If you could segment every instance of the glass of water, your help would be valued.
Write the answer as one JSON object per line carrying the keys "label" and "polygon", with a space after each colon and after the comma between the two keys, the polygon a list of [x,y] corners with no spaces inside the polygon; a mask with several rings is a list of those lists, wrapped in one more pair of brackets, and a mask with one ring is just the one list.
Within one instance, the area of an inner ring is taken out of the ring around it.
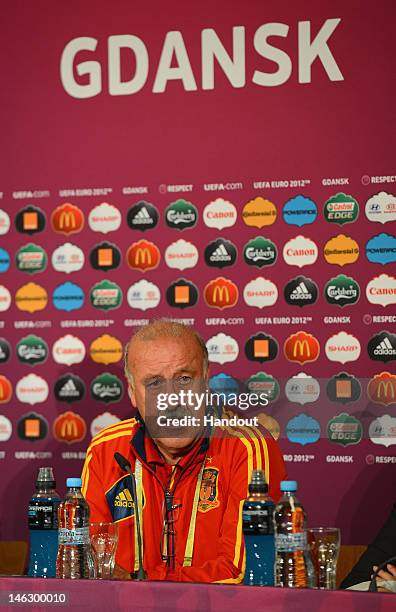
{"label": "glass of water", "polygon": [[95,577],[98,579],[112,579],[115,565],[115,557],[118,540],[118,523],[112,523],[100,522],[100,523],[90,523],[90,539],[95,569]]}
{"label": "glass of water", "polygon": [[332,527],[320,527],[308,529],[308,540],[316,575],[316,586],[320,589],[327,589],[332,590],[336,589],[336,575],[337,563],[340,547],[340,529]]}

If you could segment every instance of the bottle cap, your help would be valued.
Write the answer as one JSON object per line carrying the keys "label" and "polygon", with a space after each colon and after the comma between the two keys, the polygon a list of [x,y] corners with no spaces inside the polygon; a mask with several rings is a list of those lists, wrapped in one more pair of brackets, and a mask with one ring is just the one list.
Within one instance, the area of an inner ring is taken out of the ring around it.
{"label": "bottle cap", "polygon": [[254,485],[262,485],[266,484],[265,479],[265,474],[263,470],[253,470],[252,473],[251,480],[251,484]]}
{"label": "bottle cap", "polygon": [[82,482],[81,478],[67,478],[66,483],[67,488],[81,488],[82,486]]}
{"label": "bottle cap", "polygon": [[294,480],[283,480],[285,481],[281,481],[280,486],[281,491],[283,492],[287,491],[289,492],[293,492],[297,490],[297,482]]}
{"label": "bottle cap", "polygon": [[36,487],[40,489],[50,488],[51,489],[55,488],[56,484],[53,473],[53,467],[40,467],[39,470],[36,482]]}

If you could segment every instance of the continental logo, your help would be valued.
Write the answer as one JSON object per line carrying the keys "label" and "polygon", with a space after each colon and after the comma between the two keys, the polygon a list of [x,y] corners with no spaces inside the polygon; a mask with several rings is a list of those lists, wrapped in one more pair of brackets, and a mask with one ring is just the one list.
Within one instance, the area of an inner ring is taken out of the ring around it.
{"label": "continental logo", "polygon": [[111,363],[116,363],[121,360],[123,353],[123,347],[121,342],[116,338],[107,334],[104,334],[93,341],[90,346],[89,351],[91,359],[95,362],[107,365]]}
{"label": "continental logo", "polygon": [[69,203],[65,203],[54,210],[51,217],[51,222],[54,232],[61,233],[67,235],[80,232],[84,226],[84,213],[76,206]]}
{"label": "continental logo", "polygon": [[134,243],[128,249],[126,258],[129,267],[135,270],[145,271],[157,268],[160,262],[161,256],[159,249],[154,243],[145,240],[141,240]]}
{"label": "continental logo", "polygon": [[245,224],[252,227],[256,227],[260,229],[265,226],[271,225],[275,222],[277,215],[277,210],[274,203],[261,197],[256,197],[255,199],[248,202],[245,205],[242,212],[242,217]]}
{"label": "continental logo", "polygon": [[210,307],[222,309],[235,306],[238,301],[239,292],[235,283],[228,279],[223,277],[218,277],[207,284],[204,290],[204,297],[206,304]]}
{"label": "continental logo", "polygon": [[46,291],[44,288],[37,284],[31,282],[24,285],[18,289],[15,295],[15,302],[18,309],[24,311],[31,313],[45,309],[48,302],[48,296]]}
{"label": "continental logo", "polygon": [[383,372],[376,375],[369,381],[367,388],[367,394],[370,400],[375,403],[387,406],[391,404],[396,404],[396,375],[387,372]]}
{"label": "continental logo", "polygon": [[330,239],[324,246],[324,259],[330,264],[342,266],[349,264],[355,263],[359,257],[359,246],[357,242],[350,237],[340,233],[339,235]]}
{"label": "continental logo", "polygon": [[85,438],[87,429],[84,419],[79,415],[71,411],[67,411],[56,418],[53,424],[53,434],[55,439],[61,442],[64,442],[68,444],[76,443],[81,441]]}
{"label": "continental logo", "polygon": [[131,508],[131,510],[134,506],[133,500],[130,492],[126,487],[124,490],[119,493],[116,497],[114,501],[114,506],[116,507],[127,508]]}
{"label": "continental logo", "polygon": [[308,362],[316,361],[320,352],[320,346],[318,340],[312,335],[302,331],[288,337],[284,345],[284,354],[289,361],[294,361],[302,364]]}

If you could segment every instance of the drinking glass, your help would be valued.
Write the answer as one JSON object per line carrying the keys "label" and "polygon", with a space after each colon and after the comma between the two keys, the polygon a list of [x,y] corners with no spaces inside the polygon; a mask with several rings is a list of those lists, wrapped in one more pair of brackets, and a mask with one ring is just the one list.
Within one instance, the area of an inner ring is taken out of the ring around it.
{"label": "drinking glass", "polygon": [[332,527],[321,527],[308,529],[308,541],[310,548],[314,567],[316,575],[316,586],[320,589],[327,589],[332,590],[336,589],[336,571],[340,545],[340,529]]}
{"label": "drinking glass", "polygon": [[115,556],[118,539],[118,524],[114,523],[99,522],[90,524],[90,539],[95,569],[95,577],[98,579],[112,579],[115,563]]}

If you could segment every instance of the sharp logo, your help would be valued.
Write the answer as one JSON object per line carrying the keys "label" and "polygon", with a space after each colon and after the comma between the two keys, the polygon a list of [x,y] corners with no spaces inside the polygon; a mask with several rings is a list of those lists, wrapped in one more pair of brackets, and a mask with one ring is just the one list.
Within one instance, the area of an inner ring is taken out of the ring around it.
{"label": "sharp logo", "polygon": [[114,506],[118,507],[127,508],[133,508],[134,504],[133,505],[133,500],[130,492],[126,487],[124,490],[119,493],[118,494],[115,498],[114,502]]}

